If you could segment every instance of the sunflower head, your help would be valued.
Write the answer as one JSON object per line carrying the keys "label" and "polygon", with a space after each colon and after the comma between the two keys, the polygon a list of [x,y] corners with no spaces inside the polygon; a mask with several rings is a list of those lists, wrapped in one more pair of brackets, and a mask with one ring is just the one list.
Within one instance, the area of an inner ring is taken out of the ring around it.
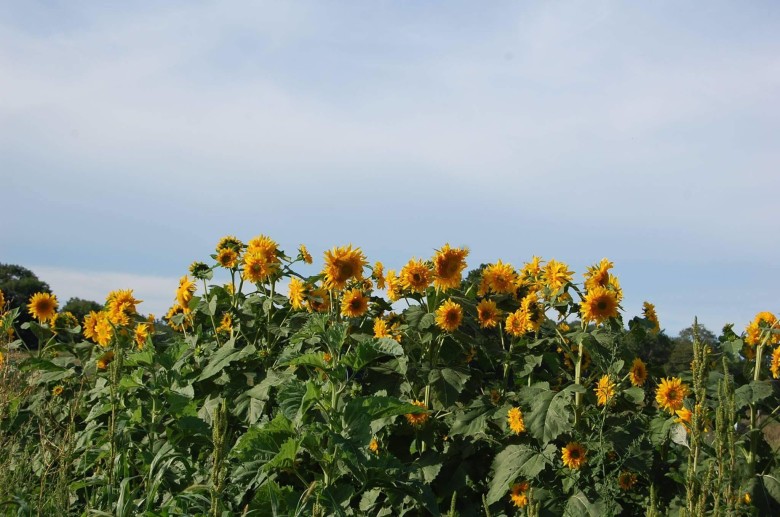
{"label": "sunflower head", "polygon": [[638,387],[643,386],[646,381],[647,377],[647,372],[645,363],[639,358],[635,358],[630,369],[629,373],[629,377],[632,385]]}
{"label": "sunflower head", "polygon": [[618,313],[618,301],[615,293],[607,288],[597,286],[587,292],[581,306],[581,314],[584,321],[589,322],[593,321],[599,324],[608,319],[617,317]]}
{"label": "sunflower head", "polygon": [[655,310],[655,306],[649,302],[645,301],[643,304],[643,315],[645,319],[653,324],[652,332],[656,334],[660,331],[660,326],[657,314]]}
{"label": "sunflower head", "polygon": [[513,505],[518,508],[522,508],[528,505],[529,500],[528,497],[529,483],[527,482],[513,484],[510,495],[510,499]]}
{"label": "sunflower head", "polygon": [[460,326],[463,316],[463,311],[461,305],[451,300],[447,300],[435,311],[435,320],[438,327],[448,332],[453,332]]}
{"label": "sunflower head", "polygon": [[410,403],[426,410],[425,412],[417,413],[409,413],[405,415],[407,422],[411,425],[415,427],[422,427],[427,421],[429,417],[426,404],[422,401],[415,400]]}
{"label": "sunflower head", "polygon": [[229,247],[221,249],[217,252],[216,260],[222,267],[230,269],[236,268],[238,264],[238,260],[239,254],[235,249]]}
{"label": "sunflower head", "polygon": [[28,306],[28,310],[32,317],[43,323],[52,320],[55,316],[58,305],[58,302],[56,296],[52,294],[44,292],[38,292],[31,297]]}
{"label": "sunflower head", "polygon": [[385,287],[384,267],[382,262],[377,261],[374,265],[372,271],[372,277],[376,282],[377,289],[384,289]]}
{"label": "sunflower head", "polygon": [[507,416],[507,420],[509,428],[514,434],[519,434],[525,431],[525,426],[522,411],[518,407],[513,407],[508,410]]}
{"label": "sunflower head", "polygon": [[637,481],[637,476],[635,473],[627,471],[622,471],[618,478],[618,484],[622,491],[627,491],[631,490]]}
{"label": "sunflower head", "polygon": [[403,287],[400,278],[396,274],[395,270],[389,270],[386,277],[386,282],[388,297],[390,301],[394,302],[400,300],[403,295]]}
{"label": "sunflower head", "polygon": [[268,264],[275,266],[280,262],[278,254],[279,256],[278,244],[270,238],[264,235],[260,235],[250,240],[247,246],[247,253],[253,252],[262,256]]}
{"label": "sunflower head", "polygon": [[428,264],[421,260],[411,259],[402,269],[400,273],[400,279],[402,287],[409,291],[419,293],[424,293],[430,284],[431,280],[432,272]]}
{"label": "sunflower head", "polygon": [[57,397],[58,397],[63,393],[64,389],[65,388],[61,385],[56,385],[52,390],[52,396]]}
{"label": "sunflower head", "polygon": [[584,275],[585,279],[585,288],[589,290],[596,287],[607,287],[609,280],[609,271],[614,267],[614,263],[605,258],[602,258],[599,264],[588,267]]}
{"label": "sunflower head", "polygon": [[134,332],[134,340],[138,349],[138,350],[142,350],[146,344],[147,340],[149,336],[149,332],[150,324],[145,322],[141,322],[136,325]]}
{"label": "sunflower head", "polygon": [[351,289],[344,294],[341,305],[341,313],[343,317],[357,318],[362,316],[368,311],[368,298],[358,289]]}
{"label": "sunflower head", "polygon": [[480,291],[484,293],[491,292],[498,294],[508,294],[514,292],[516,285],[517,275],[513,267],[509,264],[499,260],[495,264],[491,264],[485,267],[482,274],[482,279]]}
{"label": "sunflower head", "polygon": [[566,446],[562,448],[562,461],[565,466],[571,469],[579,469],[587,461],[585,448],[580,444],[576,442],[569,442]]}
{"label": "sunflower head", "polygon": [[682,382],[680,378],[663,378],[656,391],[656,401],[660,408],[667,410],[673,415],[676,411],[683,408],[684,399],[688,392],[688,387]]}
{"label": "sunflower head", "polygon": [[318,288],[310,289],[307,296],[308,306],[309,312],[313,312],[326,313],[330,308],[330,297],[328,291],[321,287]]}
{"label": "sunflower head", "polygon": [[594,388],[597,398],[597,404],[603,406],[607,405],[612,398],[614,398],[616,385],[610,379],[609,375],[603,375],[599,380],[595,389]]}
{"label": "sunflower head", "polygon": [[433,258],[434,274],[434,286],[438,289],[444,290],[459,287],[461,280],[463,271],[466,267],[465,259],[469,253],[468,248],[452,248],[449,244],[445,244],[441,249],[437,251]]}
{"label": "sunflower head", "polygon": [[179,285],[176,292],[176,302],[183,307],[189,307],[189,304],[192,299],[196,289],[195,283],[186,275],[179,279]]}
{"label": "sunflower head", "polygon": [[307,264],[312,264],[313,259],[307,248],[303,243],[299,247],[299,253],[298,258]]}
{"label": "sunflower head", "polygon": [[215,249],[217,253],[221,250],[226,249],[232,249],[238,253],[243,248],[243,244],[237,237],[230,235],[221,238],[217,245]]}
{"label": "sunflower head", "polygon": [[573,279],[573,271],[569,270],[568,265],[553,259],[551,259],[544,268],[542,277],[544,282],[549,290],[554,293],[563,287]]}
{"label": "sunflower head", "polygon": [[770,312],[763,311],[757,314],[751,323],[747,326],[745,342],[752,346],[760,344],[764,338],[768,344],[778,344],[780,341],[780,333],[775,332],[780,328],[780,323],[776,317]]}
{"label": "sunflower head", "polygon": [[481,328],[494,328],[499,322],[500,316],[500,312],[495,302],[487,299],[484,299],[476,306],[478,321]]}
{"label": "sunflower head", "polygon": [[288,296],[292,309],[299,310],[303,307],[303,303],[305,299],[305,285],[299,278],[292,278],[288,286]]}
{"label": "sunflower head", "polygon": [[365,256],[359,248],[354,248],[350,245],[342,247],[336,247],[324,253],[324,268],[322,273],[324,274],[326,286],[330,289],[340,290],[345,288],[350,279],[363,280],[363,269],[367,264]]}
{"label": "sunflower head", "polygon": [[195,278],[201,280],[209,280],[212,276],[211,268],[206,264],[199,261],[194,261],[189,267],[189,273]]}

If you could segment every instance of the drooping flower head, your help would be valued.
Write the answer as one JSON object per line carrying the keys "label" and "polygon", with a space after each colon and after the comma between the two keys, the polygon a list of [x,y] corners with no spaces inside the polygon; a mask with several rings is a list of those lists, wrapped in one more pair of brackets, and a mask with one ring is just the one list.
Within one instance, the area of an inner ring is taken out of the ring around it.
{"label": "drooping flower head", "polygon": [[238,253],[239,253],[243,247],[243,244],[237,237],[230,235],[221,238],[217,245],[215,249],[217,253],[225,249],[230,249]]}
{"label": "drooping flower head", "polygon": [[129,325],[130,321],[130,317],[137,314],[137,310],[136,306],[143,301],[134,298],[132,290],[115,290],[108,294],[106,303],[109,319],[114,325]]}
{"label": "drooping flower head", "polygon": [[444,290],[459,287],[462,277],[462,273],[466,266],[465,258],[468,256],[469,252],[468,248],[452,248],[449,244],[445,244],[441,249],[437,251],[433,258],[434,272],[434,286],[438,289]]}
{"label": "drooping flower head", "polygon": [[415,400],[410,402],[412,404],[419,407],[426,409],[426,411],[421,413],[409,413],[405,415],[407,422],[411,425],[415,427],[422,427],[426,423],[429,418],[429,413],[428,413],[426,404],[422,401]]}
{"label": "drooping flower head", "polygon": [[527,493],[529,488],[529,483],[526,481],[514,484],[512,487],[510,495],[510,499],[515,507],[520,508],[527,506],[529,501]]}
{"label": "drooping flower head", "polygon": [[581,305],[581,316],[586,323],[593,322],[599,324],[608,319],[617,317],[618,313],[618,302],[614,292],[603,287],[598,286],[588,291]]}
{"label": "drooping flower head", "polygon": [[186,275],[179,279],[179,285],[176,292],[176,302],[183,307],[188,308],[196,289],[195,283]]}
{"label": "drooping flower head", "polygon": [[491,300],[485,299],[480,301],[476,308],[477,312],[478,321],[481,328],[492,328],[498,325],[501,316],[500,312],[495,302]]}
{"label": "drooping flower head", "polygon": [[780,333],[774,332],[770,332],[774,329],[775,331],[780,330],[780,323],[776,317],[770,312],[763,311],[757,314],[751,323],[747,326],[745,342],[749,345],[754,346],[762,342],[763,339],[767,338],[767,344],[776,344],[780,343]]}
{"label": "drooping flower head", "polygon": [[325,252],[324,256],[325,262],[323,272],[325,279],[326,286],[330,289],[340,290],[345,288],[347,283],[350,279],[363,280],[363,269],[367,264],[364,254],[359,248],[354,248],[350,245],[343,247],[337,247]]}
{"label": "drooping flower head", "polygon": [[304,263],[308,264],[312,264],[313,260],[313,259],[307,248],[303,243],[299,247],[299,255],[300,259],[304,261]]}
{"label": "drooping flower head", "polygon": [[630,369],[629,374],[630,381],[633,386],[643,386],[646,381],[647,377],[647,372],[645,363],[639,358],[635,358]]}
{"label": "drooping flower head", "polygon": [[330,308],[330,297],[328,291],[321,287],[310,289],[307,296],[308,306],[309,312],[313,312],[326,313]]}
{"label": "drooping flower head", "polygon": [[656,391],[656,401],[661,409],[667,410],[672,414],[683,407],[684,398],[689,392],[687,386],[682,382],[680,378],[663,378]]}
{"label": "drooping flower head", "polygon": [[509,428],[513,433],[518,435],[525,431],[525,426],[521,409],[516,407],[513,407],[508,410],[507,416],[507,420]]}
{"label": "drooping flower head", "polygon": [[435,320],[438,327],[448,332],[453,332],[460,326],[463,315],[463,311],[461,305],[451,300],[447,300],[435,311]]}
{"label": "drooping flower head", "polygon": [[585,287],[587,291],[596,287],[607,287],[609,283],[609,271],[614,267],[614,263],[605,258],[602,258],[599,264],[588,267],[584,275],[585,279]]}
{"label": "drooping flower head", "polygon": [[576,442],[569,442],[566,446],[562,448],[562,461],[565,466],[571,469],[578,469],[587,461],[585,448],[580,444]]}
{"label": "drooping flower head", "polygon": [[645,319],[653,323],[653,327],[652,332],[656,334],[660,331],[660,326],[657,314],[656,313],[654,305],[646,301],[643,304],[643,314]]}
{"label": "drooping flower head", "polygon": [[424,293],[430,284],[431,280],[432,272],[428,264],[421,260],[411,259],[402,269],[400,273],[400,279],[402,287],[409,291],[419,293]]}
{"label": "drooping flower head", "polygon": [[351,289],[344,294],[341,305],[341,314],[345,317],[357,318],[362,316],[368,311],[368,298],[358,289]]}
{"label": "drooping flower head", "polygon": [[299,278],[292,278],[288,286],[288,296],[292,309],[299,310],[302,308],[305,297],[305,285]]}
{"label": "drooping flower head", "polygon": [[55,316],[58,305],[58,302],[56,296],[52,294],[44,292],[38,292],[31,297],[27,308],[32,317],[43,323],[50,320]]}
{"label": "drooping flower head", "polygon": [[603,375],[599,380],[595,389],[594,388],[597,398],[597,404],[601,406],[606,406],[615,394],[615,383],[611,381],[609,375]]}

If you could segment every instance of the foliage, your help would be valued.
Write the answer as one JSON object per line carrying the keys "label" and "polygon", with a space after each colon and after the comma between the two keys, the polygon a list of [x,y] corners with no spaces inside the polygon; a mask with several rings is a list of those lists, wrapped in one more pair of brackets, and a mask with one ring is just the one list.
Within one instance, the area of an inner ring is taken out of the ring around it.
{"label": "foliage", "polygon": [[[103,305],[72,326],[63,318],[25,323],[40,346],[24,355],[24,343],[4,333],[0,419],[0,500],[8,512],[74,515],[513,515],[635,515],[662,513],[733,515],[777,512],[780,496],[778,459],[760,431],[777,419],[778,391],[772,382],[776,326],[765,318],[756,326],[760,342],[750,346],[728,328],[715,348],[693,335],[694,362],[678,378],[661,381],[655,364],[646,376],[640,352],[660,342],[657,321],[635,317],[626,328],[618,307],[623,293],[607,259],[587,270],[583,283],[576,283],[566,264],[534,258],[518,270],[505,263],[488,264],[461,280],[467,250],[443,247],[429,261],[415,261],[384,274],[380,263],[370,267],[359,248],[345,247],[327,251],[322,271],[306,275],[307,249],[290,258],[263,235],[244,244],[234,237],[223,238],[209,263],[195,263],[181,281],[165,327],[139,315],[131,290],[112,291]],[[18,308],[3,315],[5,329],[20,325]]]}

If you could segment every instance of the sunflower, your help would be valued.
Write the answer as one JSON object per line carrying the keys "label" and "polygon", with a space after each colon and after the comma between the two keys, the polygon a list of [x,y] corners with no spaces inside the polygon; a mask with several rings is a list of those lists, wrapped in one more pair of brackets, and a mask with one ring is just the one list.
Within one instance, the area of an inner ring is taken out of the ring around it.
{"label": "sunflower", "polygon": [[138,323],[134,331],[134,340],[138,349],[138,350],[142,350],[146,343],[149,336],[149,323]]}
{"label": "sunflower", "polygon": [[615,293],[603,287],[598,286],[588,291],[581,305],[581,314],[584,321],[588,322],[595,321],[598,325],[607,319],[617,317],[618,313],[618,302]]}
{"label": "sunflower", "polygon": [[302,308],[305,296],[305,286],[303,282],[297,278],[292,278],[288,286],[288,296],[292,309],[298,310]]}
{"label": "sunflower", "polygon": [[432,272],[428,265],[422,260],[411,259],[402,269],[400,273],[400,280],[403,288],[413,292],[424,293],[431,282],[431,276]]}
{"label": "sunflower", "polygon": [[481,295],[490,292],[498,294],[505,294],[512,293],[515,289],[517,279],[517,275],[513,267],[509,264],[498,260],[497,263],[486,266],[482,274],[482,280],[479,291]]}
{"label": "sunflower", "polygon": [[682,383],[680,378],[663,378],[656,391],[656,401],[660,408],[668,410],[672,414],[683,407],[683,402],[685,397],[688,393],[688,389],[686,385]]}
{"label": "sunflower", "polygon": [[58,397],[63,393],[64,389],[64,387],[60,385],[56,385],[52,390],[52,396],[57,397]]}
{"label": "sunflower", "polygon": [[342,316],[356,318],[363,316],[368,311],[368,298],[358,289],[351,289],[343,295],[341,306],[341,312]]}
{"label": "sunflower", "polygon": [[410,404],[426,409],[426,412],[420,413],[410,413],[404,415],[410,425],[417,427],[423,426],[427,421],[429,417],[426,404],[422,401],[414,400]]}
{"label": "sunflower", "polygon": [[519,309],[507,316],[505,323],[505,331],[515,337],[523,336],[526,332],[527,324],[525,312]]}
{"label": "sunflower", "polygon": [[587,291],[596,287],[606,287],[609,283],[609,270],[614,267],[614,263],[603,257],[598,265],[587,267],[586,273],[584,274],[585,280],[585,287]]}
{"label": "sunflower", "polygon": [[0,290],[0,313],[1,315],[4,311],[3,310],[6,302],[4,294],[2,290]]}
{"label": "sunflower", "polygon": [[206,280],[210,279],[212,275],[212,271],[210,267],[206,264],[202,262],[196,261],[189,266],[189,273],[195,278],[201,280]]}
{"label": "sunflower", "polygon": [[643,386],[646,381],[647,377],[647,372],[645,363],[639,358],[635,358],[630,369],[629,374],[630,380],[632,385],[638,387]]}
{"label": "sunflower", "polygon": [[508,426],[513,433],[518,435],[525,431],[525,426],[522,412],[521,412],[520,408],[513,407],[508,410],[507,415]]}
{"label": "sunflower", "polygon": [[196,287],[194,281],[190,280],[188,276],[186,275],[179,280],[179,285],[176,292],[176,300],[179,305],[183,307],[189,307],[189,304],[193,297]]}
{"label": "sunflower", "polygon": [[372,272],[372,276],[376,281],[377,289],[384,289],[385,287],[384,268],[382,262],[377,261],[374,265]]}
{"label": "sunflower", "polygon": [[243,262],[244,266],[242,275],[245,280],[255,283],[262,283],[272,275],[276,268],[275,264],[268,261],[266,255],[261,251],[255,249],[247,251],[243,258]]}
{"label": "sunflower", "polygon": [[[181,332],[191,325],[190,310],[176,303],[168,311],[164,318],[167,320],[169,325],[173,330]],[[174,323],[173,319],[180,314],[184,316],[180,324]]]}
{"label": "sunflower", "polygon": [[398,301],[402,296],[402,291],[403,287],[401,284],[400,278],[396,275],[395,270],[389,270],[386,279],[388,298],[393,302]]}
{"label": "sunflower", "polygon": [[134,298],[132,290],[116,290],[109,293],[107,300],[108,316],[110,321],[115,325],[129,325],[131,316],[137,314],[136,306],[143,301]]}
{"label": "sunflower", "polygon": [[658,318],[655,309],[654,305],[646,301],[643,304],[643,312],[644,318],[653,324],[652,332],[656,334],[660,332],[660,326]]}
{"label": "sunflower", "polygon": [[335,289],[339,290],[343,289],[351,278],[362,280],[363,276],[363,269],[367,263],[364,255],[360,248],[354,248],[350,245],[345,247],[335,247],[324,254],[325,262],[323,273],[325,277],[326,286],[331,289]]}
{"label": "sunflower", "polygon": [[622,302],[623,296],[623,291],[620,285],[619,279],[615,276],[609,274],[609,280],[607,288],[613,292],[618,303]]}
{"label": "sunflower", "polygon": [[524,482],[514,484],[511,491],[510,498],[515,507],[521,508],[526,507],[529,501],[527,494],[529,487],[529,483],[524,481]]}
{"label": "sunflower", "polygon": [[279,263],[278,252],[278,244],[270,238],[264,235],[260,235],[250,240],[247,246],[247,253],[251,252],[261,255],[265,260],[269,264],[273,267]]}
{"label": "sunflower", "polygon": [[109,315],[105,312],[100,312],[95,326],[95,342],[102,347],[106,347],[109,345],[114,334],[114,328],[111,323]]}
{"label": "sunflower", "polygon": [[597,398],[597,404],[601,406],[606,406],[615,394],[615,383],[611,382],[609,375],[603,375],[598,382],[596,388],[594,388]]}
{"label": "sunflower", "polygon": [[235,249],[231,248],[223,248],[218,251],[216,259],[220,266],[230,269],[236,268],[238,264],[238,253]]}
{"label": "sunflower", "polygon": [[243,246],[243,244],[237,237],[230,235],[221,238],[216,247],[216,251],[218,252],[224,249],[231,249],[237,252],[239,252]]}
{"label": "sunflower", "polygon": [[328,291],[323,288],[317,288],[309,291],[307,298],[308,302],[308,308],[309,312],[315,312],[326,313],[330,308],[330,297]]}
{"label": "sunflower", "polygon": [[618,484],[620,488],[625,491],[631,490],[637,481],[637,474],[627,471],[622,471],[618,477]]}
{"label": "sunflower", "polygon": [[678,418],[674,421],[683,425],[687,431],[692,418],[692,412],[686,408],[682,407],[674,412]]}
{"label": "sunflower", "polygon": [[585,448],[580,444],[576,442],[569,442],[566,446],[562,448],[562,460],[564,465],[572,469],[578,469],[587,461]]}
{"label": "sunflower", "polygon": [[82,329],[83,336],[87,339],[95,341],[97,335],[96,330],[96,325],[99,319],[99,313],[95,311],[90,311],[90,313],[84,317]]}
{"label": "sunflower", "polygon": [[479,324],[481,328],[493,328],[499,323],[500,313],[495,302],[484,298],[476,307]]}
{"label": "sunflower", "polygon": [[379,447],[380,449],[379,442],[375,439],[377,438],[372,438],[372,439],[368,447],[369,451],[373,453],[378,455],[379,453]]}
{"label": "sunflower", "polygon": [[452,248],[449,244],[445,244],[441,249],[436,252],[433,258],[434,272],[434,286],[438,289],[444,290],[459,287],[462,279],[462,273],[466,266],[465,258],[468,256],[469,252],[468,248]]}
{"label": "sunflower", "polygon": [[66,312],[55,314],[55,317],[51,321],[51,326],[55,332],[63,331],[67,331],[73,329],[79,325],[78,318],[72,313],[66,310]]}
{"label": "sunflower", "polygon": [[454,332],[460,325],[463,317],[463,311],[461,305],[451,300],[446,300],[435,312],[437,326],[443,330],[450,332]]}
{"label": "sunflower", "polygon": [[544,268],[542,278],[551,292],[555,292],[562,288],[567,283],[571,282],[573,275],[573,271],[569,270],[567,264],[551,259]]}
{"label": "sunflower", "polygon": [[304,263],[308,264],[312,264],[313,260],[313,259],[307,248],[303,243],[299,247],[299,258],[304,261]]}
{"label": "sunflower", "polygon": [[543,305],[539,303],[538,296],[534,291],[523,298],[521,302],[520,311],[524,313],[524,317],[526,322],[526,332],[537,332],[540,328],[542,322],[544,318],[544,309]]}
{"label": "sunflower", "polygon": [[96,361],[97,368],[101,370],[105,370],[110,363],[114,360],[114,351],[108,351],[100,356]]}
{"label": "sunflower", "polygon": [[323,353],[323,358],[324,362],[329,363],[332,361],[332,356],[330,353],[326,352]]}
{"label": "sunflower", "polygon": [[[746,330],[747,334],[745,340],[747,344],[754,346],[760,343],[764,329],[780,329],[780,324],[777,319],[772,313],[764,311],[757,314],[752,322],[748,326]],[[767,343],[776,344],[780,343],[780,333],[772,333],[768,339]]]}
{"label": "sunflower", "polygon": [[230,313],[224,313],[219,325],[216,329],[218,333],[230,333],[233,327],[232,317]]}
{"label": "sunflower", "polygon": [[0,352],[0,368],[4,364],[5,358],[2,352]]}
{"label": "sunflower", "polygon": [[376,317],[374,321],[373,329],[375,338],[386,338],[390,337],[390,335],[386,321],[380,317]]}
{"label": "sunflower", "polygon": [[773,350],[770,369],[774,379],[778,379],[780,375],[780,345]]}
{"label": "sunflower", "polygon": [[519,278],[522,283],[530,286],[541,287],[542,274],[543,270],[541,257],[533,256],[531,261],[525,263],[520,271]]}
{"label": "sunflower", "polygon": [[28,305],[28,310],[31,315],[40,322],[45,322],[51,320],[57,312],[58,302],[56,296],[52,294],[43,292],[38,292],[32,296]]}

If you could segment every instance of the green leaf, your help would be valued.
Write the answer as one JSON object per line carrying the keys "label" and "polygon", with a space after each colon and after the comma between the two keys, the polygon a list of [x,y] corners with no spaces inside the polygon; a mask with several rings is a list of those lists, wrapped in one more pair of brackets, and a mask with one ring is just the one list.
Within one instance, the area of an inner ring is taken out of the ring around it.
{"label": "green leaf", "polygon": [[147,349],[142,351],[130,354],[126,357],[125,361],[125,365],[129,366],[148,365],[153,365],[153,354],[151,349]]}
{"label": "green leaf", "polygon": [[573,393],[586,391],[581,385],[571,385],[559,392],[555,392],[549,389],[544,382],[530,387],[522,388],[519,393],[520,398],[524,405],[523,409],[530,407],[529,411],[524,413],[524,420],[526,427],[531,435],[545,443],[552,441],[561,434],[570,431],[572,427],[572,417],[571,406]]}
{"label": "green leaf", "polygon": [[234,348],[234,339],[231,339],[219,348],[210,359],[209,362],[203,370],[197,380],[200,381],[208,379],[219,373],[231,362],[239,358],[242,351]]}
{"label": "green leaf", "polygon": [[319,389],[315,383],[311,381],[305,383],[295,380],[281,387],[277,396],[279,407],[282,412],[289,420],[298,424],[302,422],[303,417],[311,406],[315,403],[318,398],[320,393]]}
{"label": "green leaf", "polygon": [[579,491],[571,496],[567,502],[564,512],[564,517],[581,517],[585,516],[590,517],[599,517],[605,514],[605,510],[602,504],[597,504],[591,503],[581,491]]}
{"label": "green leaf", "polygon": [[239,438],[231,451],[229,455],[242,461],[268,461],[277,455],[287,440],[295,435],[290,421],[283,414],[278,414],[274,419],[263,426],[252,426]]}
{"label": "green leaf", "polygon": [[277,454],[273,458],[263,465],[263,470],[268,471],[276,468],[283,469],[293,468],[295,459],[300,447],[300,443],[298,439],[290,437],[282,444]]}
{"label": "green leaf", "polygon": [[344,418],[346,422],[355,421],[362,415],[367,417],[369,421],[388,417],[413,413],[423,413],[427,411],[426,409],[392,397],[380,396],[371,396],[367,397],[360,397],[353,399],[348,402],[344,411]]}
{"label": "green leaf", "polygon": [[623,391],[624,396],[630,401],[636,404],[641,404],[644,400],[645,390],[641,387],[632,387]]}
{"label": "green leaf", "polygon": [[525,445],[511,445],[496,455],[492,465],[493,476],[490,482],[490,487],[487,497],[487,503],[491,504],[505,497],[509,491],[511,484],[519,477],[533,479],[544,469],[548,462],[545,456],[554,453],[555,445],[549,445],[543,453]]}
{"label": "green leaf", "polygon": [[280,366],[298,366],[302,365],[325,369],[329,368],[329,364],[325,362],[322,353],[307,353],[302,355],[292,358],[280,364]]}
{"label": "green leaf", "polygon": [[454,404],[457,400],[458,396],[464,388],[466,383],[470,377],[470,374],[462,370],[457,370],[450,368],[432,369],[429,375],[429,383],[433,389],[434,395],[434,407],[446,407]]}
{"label": "green leaf", "polygon": [[762,483],[767,493],[778,503],[780,503],[780,480],[776,477],[772,475],[767,474],[761,476]]}
{"label": "green leaf", "polygon": [[341,359],[342,364],[351,367],[354,373],[358,372],[374,361],[382,358],[393,357],[399,357],[404,355],[403,349],[399,343],[392,339],[388,338],[382,338],[377,340],[365,341],[360,343],[351,351]]}
{"label": "green leaf", "polygon": [[486,432],[488,418],[495,408],[491,406],[481,405],[466,412],[462,412],[457,415],[448,435],[453,436],[461,435],[472,436]]}
{"label": "green leaf", "polygon": [[773,389],[771,381],[766,380],[764,381],[752,381],[748,384],[741,386],[735,390],[735,397],[736,409],[740,409],[750,404],[754,404],[772,395]]}

